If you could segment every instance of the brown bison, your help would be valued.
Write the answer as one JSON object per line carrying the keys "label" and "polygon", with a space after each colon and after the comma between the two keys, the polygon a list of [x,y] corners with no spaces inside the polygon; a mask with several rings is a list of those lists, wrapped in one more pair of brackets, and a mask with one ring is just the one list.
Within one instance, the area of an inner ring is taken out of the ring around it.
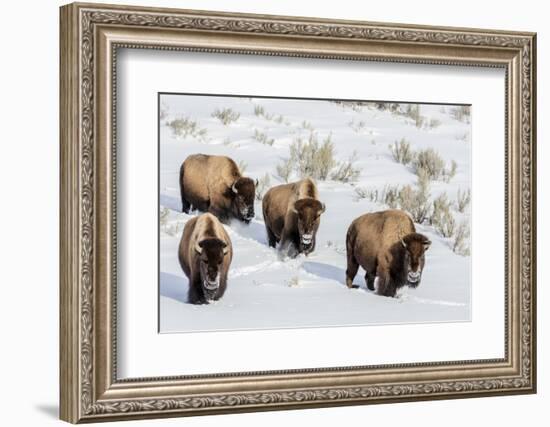
{"label": "brown bison", "polygon": [[182,207],[182,212],[189,213],[193,208],[206,212],[210,212],[223,222],[227,224],[232,216],[248,224],[254,215],[255,182],[250,178],[242,176],[236,163],[228,157],[222,156],[213,156],[201,154],[197,154],[187,157],[181,166],[179,179]]}
{"label": "brown bison", "polygon": [[378,277],[377,293],[380,295],[394,297],[397,289],[405,285],[416,288],[420,283],[421,277],[425,262],[425,252],[432,242],[425,236],[416,232],[413,222],[405,212],[398,210],[388,210],[363,215],[355,219],[349,227],[346,238],[347,260],[346,283],[349,288],[353,287],[353,281],[360,265],[366,272],[365,278],[368,289],[374,290],[374,279]]}
{"label": "brown bison", "polygon": [[231,241],[220,221],[210,213],[205,213],[188,221],[185,225],[179,245],[178,256],[181,267],[189,280],[188,301],[195,304],[209,303],[222,297],[227,287],[227,276],[233,253]]}
{"label": "brown bison", "polygon": [[318,192],[315,184],[312,179],[307,178],[298,182],[276,186],[270,189],[265,195],[262,202],[263,214],[268,238],[269,246],[274,248],[278,242],[281,253],[286,252],[289,256],[294,257],[300,253],[309,254],[315,249],[316,235],[320,222],[320,216],[325,210],[325,205],[318,200]]}

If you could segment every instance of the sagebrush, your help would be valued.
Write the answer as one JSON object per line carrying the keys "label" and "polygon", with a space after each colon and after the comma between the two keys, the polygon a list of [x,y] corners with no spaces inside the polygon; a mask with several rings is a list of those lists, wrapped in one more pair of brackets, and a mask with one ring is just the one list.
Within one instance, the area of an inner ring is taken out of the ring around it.
{"label": "sagebrush", "polygon": [[354,182],[359,178],[361,170],[355,166],[355,163],[358,159],[358,154],[354,151],[350,157],[346,161],[342,161],[338,163],[335,170],[331,174],[331,179],[337,181],[345,183]]}
{"label": "sagebrush", "polygon": [[361,133],[366,128],[366,124],[365,122],[361,120],[359,121],[351,120],[348,124],[354,132],[359,133]]}
{"label": "sagebrush", "polygon": [[428,148],[428,149],[417,151],[414,157],[413,166],[417,175],[421,173],[425,173],[431,180],[439,180],[443,175],[445,171],[445,162],[437,152],[433,148]]}
{"label": "sagebrush", "polygon": [[247,162],[243,161],[244,160],[239,160],[237,164],[239,170],[242,176],[242,174],[244,174],[248,166]]}
{"label": "sagebrush", "polygon": [[274,138],[269,138],[267,134],[256,129],[254,129],[254,139],[262,144],[272,146],[275,142]]}
{"label": "sagebrush", "polygon": [[405,111],[405,115],[413,120],[417,128],[421,128],[424,124],[425,119],[424,118],[421,113],[421,108],[419,104],[407,104]]}
{"label": "sagebrush", "polygon": [[403,137],[399,142],[395,140],[394,144],[390,144],[389,148],[393,158],[396,162],[407,165],[413,161],[414,157],[414,152],[411,147],[410,143]]}
{"label": "sagebrush", "polygon": [[410,213],[416,223],[423,223],[428,217],[430,213],[430,189],[429,180],[425,174],[420,174],[414,187],[407,185],[405,186],[399,191],[398,198],[400,208]]}
{"label": "sagebrush", "polygon": [[442,193],[433,201],[433,210],[430,221],[438,233],[444,237],[451,237],[455,233],[456,223],[451,208],[451,203],[448,198],[446,193]]}
{"label": "sagebrush", "polygon": [[256,200],[261,201],[266,191],[270,188],[271,184],[271,180],[270,176],[267,172],[264,176],[258,179],[255,187],[256,191],[255,195],[256,199]]}
{"label": "sagebrush", "polygon": [[237,121],[240,117],[240,113],[237,112],[230,108],[225,108],[221,109],[217,109],[210,115],[213,117],[219,119],[222,123],[224,125],[228,125],[233,122]]}
{"label": "sagebrush", "polygon": [[453,245],[452,250],[456,253],[463,256],[469,256],[470,254],[469,240],[470,234],[470,227],[468,221],[461,222],[456,231],[453,241]]}
{"label": "sagebrush", "polygon": [[460,189],[458,189],[457,194],[457,210],[463,214],[470,203],[471,199],[471,191],[469,188],[467,191],[463,191]]}
{"label": "sagebrush", "polygon": [[320,142],[316,132],[311,132],[306,140],[298,136],[289,147],[290,156],[276,166],[277,175],[287,183],[293,171],[300,178],[310,177],[319,180],[326,180],[329,178],[333,180],[348,183],[357,180],[361,171],[356,165],[358,158],[356,151],[346,160],[338,162],[335,157],[334,145],[332,141],[332,135],[329,134]]}
{"label": "sagebrush", "polygon": [[386,185],[382,190],[359,187],[354,188],[354,199],[357,201],[363,199],[367,199],[373,202],[380,203],[385,205],[392,209],[401,209],[407,211],[416,223],[422,223],[428,219],[431,213],[429,180],[424,176],[420,176],[414,186],[408,185],[401,186],[395,185]]}
{"label": "sagebrush", "polygon": [[290,158],[287,158],[277,165],[276,166],[276,171],[278,176],[285,182],[289,182],[289,180],[293,170],[293,163]]}
{"label": "sagebrush", "polygon": [[197,122],[187,117],[180,117],[168,122],[167,121],[167,126],[171,128],[172,132],[175,137],[184,139],[190,136],[198,139],[204,141],[207,139],[207,129],[200,127]]}
{"label": "sagebrush", "polygon": [[450,109],[450,115],[455,119],[462,122],[469,123],[470,123],[470,106],[458,106]]}
{"label": "sagebrush", "polygon": [[308,139],[297,138],[290,146],[290,159],[298,175],[302,178],[309,177],[321,180],[326,180],[331,170],[336,164],[334,157],[334,145],[330,134],[320,143],[317,136],[314,132],[310,132]]}

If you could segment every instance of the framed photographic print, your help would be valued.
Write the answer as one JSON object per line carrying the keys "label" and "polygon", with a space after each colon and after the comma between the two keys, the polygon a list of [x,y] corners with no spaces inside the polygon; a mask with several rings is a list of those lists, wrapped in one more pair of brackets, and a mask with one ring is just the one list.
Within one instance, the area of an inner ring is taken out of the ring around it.
{"label": "framed photographic print", "polygon": [[87,4],[73,4],[61,7],[61,419],[80,422],[528,393],[536,391],[536,331],[535,34],[527,33]]}

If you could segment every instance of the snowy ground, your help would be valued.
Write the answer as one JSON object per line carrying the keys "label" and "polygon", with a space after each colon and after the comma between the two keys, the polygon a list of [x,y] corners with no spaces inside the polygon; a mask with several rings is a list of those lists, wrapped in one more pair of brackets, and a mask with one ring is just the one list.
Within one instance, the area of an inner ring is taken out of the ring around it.
{"label": "snowy ground", "polygon": [[[161,109],[166,114],[160,121],[160,210],[167,215],[160,227],[160,332],[169,332],[334,326],[455,321],[470,321],[470,258],[452,252],[450,240],[439,236],[431,226],[416,224],[417,231],[426,234],[433,242],[428,252],[421,285],[418,289],[402,289],[397,298],[381,297],[366,289],[362,268],[353,282],[361,287],[349,290],[345,285],[345,235],[351,220],[364,213],[386,209],[384,205],[355,197],[355,186],[381,190],[387,184],[414,184],[417,178],[412,169],[393,160],[387,145],[406,137],[415,150],[432,147],[449,163],[454,159],[458,166],[456,175],[448,182],[431,182],[432,198],[444,191],[454,200],[458,189],[470,189],[470,125],[451,118],[448,106],[421,105],[422,116],[439,120],[442,124],[432,129],[418,129],[410,118],[366,106],[351,108],[325,101],[170,95],[161,95]],[[209,305],[193,305],[186,303],[188,282],[177,261],[177,249],[183,226],[192,216],[181,213],[178,180],[179,166],[188,155],[196,153],[226,155],[247,165],[245,175],[259,179],[269,172],[272,186],[281,183],[275,171],[276,165],[289,155],[289,146],[297,136],[307,137],[312,127],[321,140],[331,133],[338,160],[346,160],[355,150],[359,156],[357,164],[362,169],[358,181],[350,184],[332,181],[318,181],[320,197],[327,207],[318,232],[316,252],[307,257],[281,261],[274,250],[268,247],[261,211],[261,202],[256,202],[256,217],[249,226],[234,222],[227,228],[235,250],[229,276],[228,288],[222,300]],[[194,120],[206,134],[176,138],[166,122],[183,117]],[[215,109],[231,108],[240,113],[239,120],[227,125],[210,115]],[[273,145],[262,144],[254,138],[255,129],[274,139]],[[254,106],[263,106],[269,118],[254,114]],[[469,207],[463,214],[455,213],[458,219],[469,219]]]}

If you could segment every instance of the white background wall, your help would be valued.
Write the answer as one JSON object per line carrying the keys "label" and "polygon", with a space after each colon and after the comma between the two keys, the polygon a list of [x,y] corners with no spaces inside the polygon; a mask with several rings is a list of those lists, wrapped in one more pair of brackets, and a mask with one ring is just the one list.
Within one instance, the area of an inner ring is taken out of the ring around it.
{"label": "white background wall", "polygon": [[[34,1],[6,2],[2,5],[0,85],[0,188],[2,204],[0,211],[0,315],[1,322],[0,377],[1,425],[45,426],[57,424],[58,380],[58,84],[58,6],[63,4],[56,0]],[[400,1],[373,2],[350,0],[327,1],[281,0],[268,2],[237,0],[132,1],[136,4],[188,8],[425,24],[536,31],[538,35],[539,199],[538,251],[539,255],[538,295],[539,307],[539,394],[534,395],[293,411],[259,413],[154,421],[129,422],[123,425],[173,425],[204,426],[233,425],[248,426],[367,424],[445,426],[477,425],[488,421],[497,426],[522,425],[544,425],[543,417],[548,414],[550,377],[546,363],[550,356],[549,337],[545,336],[550,320],[546,284],[550,270],[546,261],[550,252],[548,223],[550,198],[545,190],[550,178],[550,168],[544,166],[550,161],[549,147],[544,143],[548,138],[548,127],[542,118],[550,116],[550,104],[546,76],[550,75],[550,31],[542,3],[532,0],[487,2],[464,0],[452,3],[440,1]]]}

